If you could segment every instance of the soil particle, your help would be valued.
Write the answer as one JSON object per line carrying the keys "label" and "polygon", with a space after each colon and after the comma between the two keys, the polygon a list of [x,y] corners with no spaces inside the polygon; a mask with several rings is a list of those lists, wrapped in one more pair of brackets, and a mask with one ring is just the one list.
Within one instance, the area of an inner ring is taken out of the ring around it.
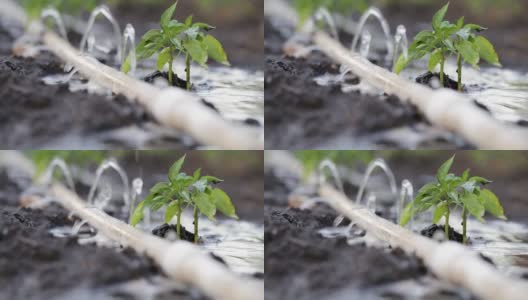
{"label": "soil particle", "polygon": [[[442,235],[443,238],[445,236],[444,229],[444,225],[441,225],[433,224],[425,228],[420,231],[421,235],[431,238],[433,238],[437,233]],[[454,230],[450,225],[449,228],[449,240],[451,241],[455,241],[461,243],[463,242],[463,235]],[[468,239],[468,243],[470,243],[469,237]]]}
{"label": "soil particle", "polygon": [[[175,224],[170,225],[168,224],[163,224],[158,226],[152,230],[152,234],[163,238],[167,238],[168,233],[173,233],[176,238],[177,236],[177,228]],[[186,241],[193,242],[194,242],[194,233],[187,230],[186,229],[182,224],[181,227],[181,239]]]}
{"label": "soil particle", "polygon": [[[168,72],[162,72],[158,70],[148,75],[144,78],[143,79],[144,81],[150,83],[154,83],[156,79],[160,78],[165,79],[168,83],[169,81]],[[188,82],[178,77],[177,73],[173,73],[173,79],[172,86],[177,87],[184,89],[186,89],[187,83]]]}
{"label": "soil particle", "polygon": [[[437,88],[439,87],[433,85],[432,82],[434,78],[439,84],[440,82],[440,77],[439,73],[436,73],[426,72],[415,79],[416,82],[421,84],[426,85],[432,88]],[[444,87],[447,88],[454,90],[458,90],[458,85],[457,81],[453,80],[446,74],[444,74]],[[463,85],[463,90],[465,90],[465,85]]]}

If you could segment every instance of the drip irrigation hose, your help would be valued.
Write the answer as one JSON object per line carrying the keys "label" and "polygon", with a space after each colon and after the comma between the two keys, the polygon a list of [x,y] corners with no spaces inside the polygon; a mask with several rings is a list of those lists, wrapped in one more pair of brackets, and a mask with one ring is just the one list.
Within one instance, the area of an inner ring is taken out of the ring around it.
{"label": "drip irrigation hose", "polygon": [[[224,119],[214,111],[201,104],[200,98],[189,92],[175,88],[160,89],[148,83],[138,80],[82,54],[53,32],[45,30],[41,23],[35,26],[43,31],[43,42],[56,56],[75,67],[79,72],[91,80],[104,87],[110,89],[115,93],[123,94],[131,101],[138,101],[157,121],[165,126],[181,130],[189,134],[199,142],[211,146],[234,150],[247,150],[252,149],[259,150],[264,148],[263,135],[262,130],[232,123]],[[0,5],[0,14],[23,24],[27,19],[22,9],[10,0],[1,0]]]}
{"label": "drip irrigation hose", "polygon": [[[213,299],[230,300],[264,299],[264,281],[239,276],[204,252],[201,248],[190,243],[182,241],[170,242],[137,229],[124,222],[113,217],[81,200],[78,195],[57,182],[50,186],[49,192],[57,203],[87,222],[105,236],[121,244],[132,248],[140,253],[144,253],[156,261],[167,276],[177,281],[196,287]],[[15,151],[0,151],[0,167],[8,167],[15,168],[28,176],[33,176],[35,169],[32,163],[22,153]]]}
{"label": "drip irrigation hose", "polygon": [[[376,215],[363,206],[355,204],[352,200],[329,184],[324,183],[319,186],[318,193],[330,206],[356,223],[361,227],[381,240],[388,242],[393,247],[400,247],[408,253],[414,254],[422,259],[427,267],[439,278],[464,287],[480,298],[487,300],[493,300],[497,299],[512,300],[524,299],[528,292],[528,283],[505,276],[491,265],[480,258],[478,253],[467,247],[451,241],[440,243],[417,234]],[[280,151],[266,151],[265,166],[285,170],[299,178],[302,176],[302,166],[291,154]],[[313,176],[311,182],[317,182]]]}
{"label": "drip irrigation hose", "polygon": [[[403,101],[407,101],[415,105],[422,114],[434,125],[458,134],[474,145],[481,149],[504,150],[523,150],[528,149],[528,130],[512,125],[507,125],[495,119],[487,112],[479,108],[469,99],[462,94],[448,89],[434,90],[430,88],[407,80],[391,72],[372,63],[358,54],[353,54],[326,33],[318,31],[312,34],[314,42],[322,52],[339,64],[348,66],[353,73],[373,86],[382,90],[389,95],[396,95]],[[298,19],[291,7],[281,0],[269,0],[270,4],[266,4],[265,14],[271,16],[279,16],[295,25]]]}

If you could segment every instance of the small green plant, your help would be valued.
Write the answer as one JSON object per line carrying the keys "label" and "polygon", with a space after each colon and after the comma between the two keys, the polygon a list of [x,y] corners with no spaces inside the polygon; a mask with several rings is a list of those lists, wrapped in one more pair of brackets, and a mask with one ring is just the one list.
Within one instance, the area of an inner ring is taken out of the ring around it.
{"label": "small green plant", "polygon": [[301,25],[312,16],[316,12],[318,8],[323,7],[327,9],[332,12],[338,12],[345,15],[353,10],[357,10],[362,11],[368,8],[368,4],[366,0],[295,0],[295,7],[299,16]]}
{"label": "small green plant", "polygon": [[454,160],[454,156],[440,166],[436,175],[436,182],[429,183],[423,186],[419,191],[415,199],[407,205],[400,219],[400,223],[402,226],[408,223],[412,216],[425,211],[432,207],[436,207],[433,214],[433,223],[437,223],[443,216],[445,220],[444,232],[446,240],[448,240],[449,234],[449,221],[450,213],[459,206],[462,210],[463,244],[467,244],[466,226],[468,213],[472,215],[480,221],[484,222],[483,217],[486,211],[498,218],[506,220],[503,209],[496,195],[489,190],[481,187],[491,182],[484,178],[477,176],[469,177],[469,169],[465,170],[461,177],[450,173],[449,172]]}
{"label": "small green plant", "polygon": [[477,69],[481,59],[485,60],[489,63],[496,66],[501,66],[498,56],[491,42],[485,38],[476,34],[486,29],[480,25],[472,24],[464,24],[464,17],[461,17],[455,25],[444,19],[449,6],[449,2],[434,15],[432,22],[433,31],[427,30],[421,32],[416,35],[408,50],[408,57],[400,56],[394,68],[395,73],[399,74],[402,70],[408,66],[410,62],[420,59],[428,54],[430,55],[428,65],[428,69],[432,72],[440,63],[440,81],[442,86],[445,86],[444,73],[445,60],[452,55],[457,56],[458,90],[462,91],[462,66],[463,62],[467,62]]}
{"label": "small green plant", "polygon": [[59,11],[65,13],[77,14],[84,10],[92,9],[96,6],[97,2],[96,0],[23,0],[22,4],[26,12],[29,22],[40,18],[42,11],[43,10],[48,7],[54,7]]}
{"label": "small green plant", "polygon": [[193,207],[194,225],[194,243],[198,242],[198,222],[200,213],[206,215],[210,220],[215,220],[216,211],[218,210],[228,217],[238,219],[235,209],[228,195],[222,190],[218,188],[213,188],[212,185],[221,182],[222,180],[212,176],[201,176],[201,170],[197,169],[191,177],[180,171],[186,157],[184,155],[170,167],[168,175],[168,181],[158,183],[151,188],[150,193],[145,199],[137,205],[131,219],[131,224],[134,226],[143,219],[145,207],[155,212],[165,206],[165,222],[169,223],[175,215],[177,219],[176,225],[178,238],[181,238],[181,214],[188,206]]}
{"label": "small green plant", "polygon": [[[203,67],[207,67],[207,62],[209,58],[225,65],[229,65],[228,59],[223,47],[219,41],[211,35],[205,33],[215,28],[212,26],[201,22],[193,23],[192,14],[182,23],[172,19],[178,2],[177,1],[162,14],[160,22],[160,29],[149,30],[142,38],[136,49],[136,55],[139,60],[149,58],[155,54],[158,53],[157,65],[157,69],[161,71],[168,62],[169,67],[168,78],[170,85],[173,85],[173,73],[172,71],[174,58],[180,55],[185,55],[187,89],[190,90],[191,86],[190,78],[191,66],[191,62],[194,61]],[[122,70],[127,74],[131,66],[128,58],[123,65]]]}

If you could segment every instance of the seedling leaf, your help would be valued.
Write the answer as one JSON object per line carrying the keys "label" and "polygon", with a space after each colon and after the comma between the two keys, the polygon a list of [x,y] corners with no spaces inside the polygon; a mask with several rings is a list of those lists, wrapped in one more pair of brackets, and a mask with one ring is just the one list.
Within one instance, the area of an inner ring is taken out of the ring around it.
{"label": "seedling leaf", "polygon": [[166,47],[168,48],[163,49],[161,53],[159,55],[157,61],[157,69],[160,71],[162,71],[164,67],[170,59],[172,54],[171,53],[171,48],[170,48]]}
{"label": "seedling leaf", "polygon": [[209,57],[210,57],[218,62],[228,66],[231,64],[229,64],[227,56],[221,44],[217,39],[210,35],[206,35],[203,42],[207,46],[207,50]]}
{"label": "seedling leaf", "polygon": [[460,199],[463,203],[466,208],[468,209],[469,213],[479,220],[479,221],[484,222],[483,216],[485,212],[485,208],[483,204],[481,203],[476,195],[472,193],[464,193]]}
{"label": "seedling leaf", "polygon": [[169,179],[173,184],[177,182],[177,179],[181,168],[185,160],[186,155],[184,155],[170,167],[169,172]]}
{"label": "seedling leaf", "polygon": [[500,67],[501,65],[497,54],[493,46],[490,41],[485,38],[481,36],[477,36],[475,39],[474,43],[477,47],[479,50],[480,57],[489,63],[496,66]]}
{"label": "seedling leaf", "polygon": [[133,213],[131,220],[131,225],[134,226],[136,225],[143,219],[144,215],[144,209],[145,201],[143,201],[138,204]]}
{"label": "seedling leaf", "polygon": [[433,17],[432,23],[433,27],[435,30],[439,29],[441,24],[444,19],[444,18],[449,6],[449,2],[441,8]]}
{"label": "seedling leaf", "polygon": [[429,60],[428,67],[429,71],[433,72],[436,67],[440,62],[443,57],[443,54],[440,49],[436,49],[431,55]]}
{"label": "seedling leaf", "polygon": [[201,65],[205,67],[205,63],[207,62],[208,56],[207,51],[202,45],[199,41],[192,39],[184,42],[184,47],[188,52],[191,56],[194,61]]}
{"label": "seedling leaf", "polygon": [[216,207],[207,194],[197,194],[193,199],[194,202],[196,206],[197,206],[201,213],[211,220],[215,220],[214,216],[216,213]]}
{"label": "seedling leaf", "polygon": [[161,17],[160,23],[161,27],[165,29],[169,24],[169,23],[173,16],[177,5],[178,3],[178,1],[175,2],[175,3],[166,10],[164,12]]}
{"label": "seedling leaf", "polygon": [[497,197],[494,193],[487,189],[484,189],[480,191],[480,198],[481,198],[486,211],[498,218],[506,220],[506,217],[505,217],[503,208],[500,203]]}
{"label": "seedling leaf", "polygon": [[238,216],[236,215],[235,208],[232,203],[230,197],[223,191],[217,188],[213,189],[212,189],[210,197],[213,199],[217,209],[227,216],[238,220]]}
{"label": "seedling leaf", "polygon": [[165,215],[164,219],[165,223],[169,223],[176,214],[180,211],[180,207],[178,201],[172,201],[172,202],[168,204],[166,208]]}
{"label": "seedling leaf", "polygon": [[436,177],[438,181],[438,182],[443,183],[453,163],[455,156],[453,155],[450,159],[443,163],[439,169],[438,169]]}
{"label": "seedling leaf", "polygon": [[439,220],[444,216],[445,216],[448,211],[448,206],[447,202],[443,202],[437,206],[434,211],[433,216],[433,223],[438,223]]}

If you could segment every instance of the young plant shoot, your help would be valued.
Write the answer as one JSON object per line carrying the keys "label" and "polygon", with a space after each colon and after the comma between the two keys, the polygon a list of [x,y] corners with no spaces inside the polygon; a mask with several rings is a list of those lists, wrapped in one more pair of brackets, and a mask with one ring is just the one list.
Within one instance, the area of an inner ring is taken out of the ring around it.
{"label": "young plant shoot", "polygon": [[409,48],[408,57],[400,56],[394,68],[394,72],[398,74],[409,65],[410,62],[420,59],[429,54],[428,68],[432,73],[439,64],[440,66],[440,80],[441,86],[445,86],[445,75],[444,68],[446,60],[452,55],[457,58],[458,90],[462,92],[462,73],[463,61],[468,63],[477,69],[481,59],[482,59],[493,65],[500,67],[501,65],[497,54],[491,42],[485,38],[476,34],[487,29],[477,24],[464,24],[464,17],[459,18],[457,23],[453,24],[446,20],[444,18],[449,6],[449,2],[434,15],[432,22],[432,30],[426,30],[417,34],[414,39]]}
{"label": "young plant shoot", "polygon": [[[139,60],[149,58],[155,54],[158,54],[157,65],[157,69],[161,71],[167,64],[169,69],[168,76],[169,84],[173,86],[173,62],[176,56],[182,55],[185,57],[186,71],[187,90],[191,89],[190,75],[191,71],[191,62],[193,61],[206,68],[209,57],[210,58],[224,65],[230,65],[226,54],[223,47],[219,41],[207,32],[215,28],[212,26],[201,22],[193,23],[192,15],[188,17],[183,23],[176,20],[172,19],[177,5],[177,1],[162,14],[160,22],[160,29],[154,29],[147,32],[142,38],[136,49],[136,55]],[[128,73],[130,66],[128,58],[121,69],[126,73]]]}
{"label": "young plant shoot", "polygon": [[437,223],[443,216],[445,220],[445,239],[449,240],[449,220],[450,214],[458,207],[462,209],[463,243],[467,244],[467,220],[468,214],[472,215],[481,222],[484,222],[483,215],[487,212],[498,218],[506,220],[503,209],[496,195],[488,189],[482,187],[491,182],[484,178],[477,176],[470,177],[468,168],[460,177],[450,173],[449,172],[455,156],[453,156],[438,169],[436,176],[436,182],[429,183],[423,186],[419,191],[415,199],[407,205],[402,214],[400,220],[402,226],[408,223],[412,216],[424,212],[430,208],[435,207],[433,215],[433,223]]}
{"label": "young plant shoot", "polygon": [[186,157],[184,155],[170,167],[168,175],[168,181],[158,183],[151,188],[150,193],[145,199],[137,205],[131,219],[131,224],[134,226],[143,219],[145,207],[155,212],[165,206],[165,222],[168,223],[176,216],[176,226],[178,239],[181,239],[181,216],[183,211],[192,206],[194,219],[194,242],[198,243],[198,227],[199,215],[203,214],[209,219],[214,221],[217,210],[230,218],[239,219],[229,196],[222,189],[211,187],[213,185],[222,181],[222,180],[212,176],[201,176],[201,170],[197,169],[191,177],[180,171]]}

